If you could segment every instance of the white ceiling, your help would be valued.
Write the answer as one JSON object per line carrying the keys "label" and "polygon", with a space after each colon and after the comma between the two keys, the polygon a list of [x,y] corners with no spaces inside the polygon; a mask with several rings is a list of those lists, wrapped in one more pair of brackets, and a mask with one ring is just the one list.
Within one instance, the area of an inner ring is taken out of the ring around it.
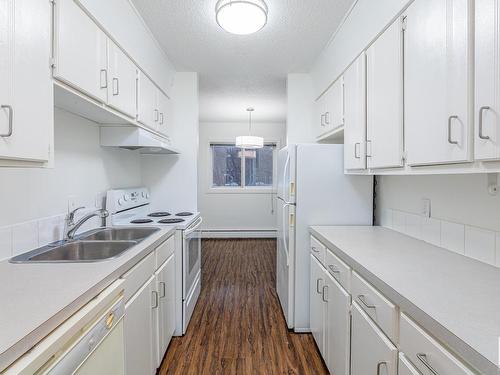
{"label": "white ceiling", "polygon": [[254,120],[259,121],[284,121],[286,117],[286,75],[291,72],[304,72],[308,70],[339,25],[342,19],[354,0],[266,0],[269,10],[268,24],[256,34],[244,36],[233,35],[226,32],[216,24],[214,11],[216,0],[132,0],[164,50],[178,71],[199,71],[200,85],[200,121],[239,121],[248,119],[245,110],[249,105],[255,107]]}

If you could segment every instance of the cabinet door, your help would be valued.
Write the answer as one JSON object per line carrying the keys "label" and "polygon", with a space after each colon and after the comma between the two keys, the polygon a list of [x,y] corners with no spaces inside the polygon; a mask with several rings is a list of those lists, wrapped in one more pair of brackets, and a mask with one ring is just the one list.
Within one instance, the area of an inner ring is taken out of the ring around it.
{"label": "cabinet door", "polygon": [[325,276],[326,283],[325,288],[325,299],[327,302],[325,320],[325,355],[324,359],[331,374],[340,375],[349,375],[350,343],[350,296],[337,281],[330,276]]}
{"label": "cabinet door", "polygon": [[126,374],[128,375],[143,374],[147,375],[156,373],[156,353],[155,336],[154,307],[156,303],[155,277],[151,277],[146,283],[128,302],[125,308],[124,327]]}
{"label": "cabinet door", "polygon": [[339,77],[330,88],[327,93],[326,101],[325,124],[326,132],[328,132],[344,125],[344,81],[343,77]]}
{"label": "cabinet door", "polygon": [[326,101],[328,93],[326,92],[316,101],[315,106],[315,121],[314,119],[316,137],[319,137],[327,132],[326,115]]}
{"label": "cabinet door", "polygon": [[0,1],[0,136],[0,158],[44,162],[49,161],[51,152],[50,148],[53,138],[53,86],[49,64],[50,56],[51,4],[37,0]]}
{"label": "cabinet door", "polygon": [[345,107],[344,156],[345,169],[349,170],[366,169],[366,57],[364,53],[357,58],[344,74]]}
{"label": "cabinet door", "polygon": [[143,73],[139,71],[138,78],[138,113],[137,120],[141,123],[155,130],[158,128],[159,116],[159,111],[157,107],[157,92],[158,90],[151,80]]}
{"label": "cabinet door", "polygon": [[397,349],[390,341],[361,309],[355,302],[352,306],[352,325],[351,348],[351,375],[358,375],[374,374],[378,375],[396,375],[397,371]]}
{"label": "cabinet door", "polygon": [[108,87],[108,104],[118,110],[131,117],[136,118],[136,102],[137,80],[137,69],[135,65],[130,59],[113,41],[108,40],[108,64],[109,68]]}
{"label": "cabinet door", "polygon": [[475,159],[480,160],[496,159],[500,157],[500,81],[497,76],[500,69],[500,62],[497,57],[500,53],[500,2],[496,0],[475,0],[475,7],[475,111],[475,130],[474,141]]}
{"label": "cabinet door", "polygon": [[310,260],[311,264],[310,268],[311,272],[310,277],[310,326],[311,332],[315,340],[321,354],[324,355],[324,315],[325,305],[322,299],[323,286],[325,285],[325,276],[320,263],[313,255],[310,255]]}
{"label": "cabinet door", "polygon": [[158,128],[159,132],[167,136],[169,135],[170,128],[172,117],[171,100],[164,94],[158,89],[158,103],[159,113]]}
{"label": "cabinet door", "polygon": [[469,70],[470,50],[469,46],[471,13],[469,0],[420,0],[415,2],[407,9],[405,39],[405,138],[407,150],[407,160],[409,165],[438,164],[467,161],[471,159],[471,129],[469,101],[469,89],[472,89]]}
{"label": "cabinet door", "polygon": [[55,62],[54,77],[68,84],[94,98],[102,102],[107,102],[107,38],[105,34],[74,0],[57,0],[55,7],[55,31],[54,52]]}
{"label": "cabinet door", "polygon": [[366,52],[367,58],[367,163],[369,168],[378,168],[399,167],[403,165],[403,59],[402,26],[401,21],[398,19],[380,36]]}
{"label": "cabinet door", "polygon": [[156,273],[157,287],[159,295],[158,326],[158,339],[159,339],[156,365],[159,367],[175,330],[175,312],[174,308],[175,280],[175,260],[174,255],[171,255],[168,260],[164,263]]}

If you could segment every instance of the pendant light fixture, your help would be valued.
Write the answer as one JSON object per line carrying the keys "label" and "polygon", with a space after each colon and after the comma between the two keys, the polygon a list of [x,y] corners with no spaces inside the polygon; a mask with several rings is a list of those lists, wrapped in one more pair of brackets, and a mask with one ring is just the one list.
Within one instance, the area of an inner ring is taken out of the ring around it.
{"label": "pendant light fixture", "polygon": [[268,9],[267,4],[262,0],[219,0],[216,4],[215,10],[216,14],[216,20],[219,26],[230,33],[240,35],[246,35],[254,33],[262,29],[267,24]]}
{"label": "pendant light fixture", "polygon": [[261,137],[251,135],[252,117],[252,113],[254,110],[254,108],[248,108],[246,110],[249,114],[249,136],[240,136],[236,137],[236,147],[244,149],[256,149],[263,148],[264,144],[264,139]]}

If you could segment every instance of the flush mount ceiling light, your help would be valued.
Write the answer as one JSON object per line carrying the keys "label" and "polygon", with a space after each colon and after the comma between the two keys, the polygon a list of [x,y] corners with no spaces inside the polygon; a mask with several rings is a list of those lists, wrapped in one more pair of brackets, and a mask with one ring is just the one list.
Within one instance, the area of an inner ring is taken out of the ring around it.
{"label": "flush mount ceiling light", "polygon": [[263,148],[264,144],[264,139],[261,137],[251,135],[252,113],[254,110],[254,108],[248,108],[247,111],[249,114],[249,136],[240,136],[236,137],[236,147],[244,149],[256,149]]}
{"label": "flush mount ceiling light", "polygon": [[219,0],[216,5],[215,11],[216,13],[216,20],[220,27],[231,33],[239,35],[245,35],[254,33],[262,29],[267,23],[268,8],[266,4],[263,0]]}

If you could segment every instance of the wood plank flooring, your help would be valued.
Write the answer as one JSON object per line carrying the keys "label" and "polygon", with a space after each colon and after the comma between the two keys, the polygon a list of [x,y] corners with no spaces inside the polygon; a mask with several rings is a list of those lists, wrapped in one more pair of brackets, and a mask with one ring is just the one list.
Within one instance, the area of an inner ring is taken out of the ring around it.
{"label": "wood plank flooring", "polygon": [[272,239],[245,239],[241,240],[204,240],[202,246],[202,291],[185,337],[173,338],[158,374],[198,375],[203,374],[267,374],[301,374],[328,374],[311,334],[294,334],[288,330],[280,307],[275,287],[276,251],[276,242]]}

